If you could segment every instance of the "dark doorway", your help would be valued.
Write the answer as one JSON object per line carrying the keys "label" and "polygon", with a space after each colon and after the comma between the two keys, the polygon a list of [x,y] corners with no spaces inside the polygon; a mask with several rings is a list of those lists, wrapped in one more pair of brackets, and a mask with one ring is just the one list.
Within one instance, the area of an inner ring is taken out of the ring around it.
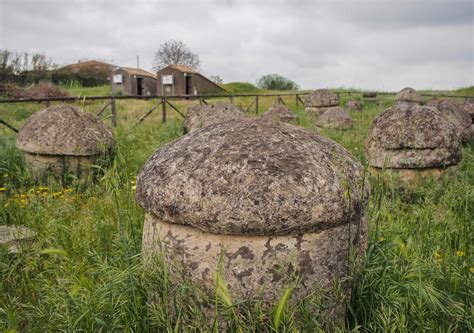
{"label": "dark doorway", "polygon": [[187,75],[186,77],[185,75],[185,94],[187,95],[192,94],[192,89],[191,80],[191,76]]}
{"label": "dark doorway", "polygon": [[143,78],[137,78],[137,95],[142,95],[143,93]]}

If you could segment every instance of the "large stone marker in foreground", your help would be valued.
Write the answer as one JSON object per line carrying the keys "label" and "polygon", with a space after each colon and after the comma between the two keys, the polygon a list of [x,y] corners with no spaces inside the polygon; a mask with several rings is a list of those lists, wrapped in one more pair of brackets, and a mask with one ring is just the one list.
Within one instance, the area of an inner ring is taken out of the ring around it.
{"label": "large stone marker in foreground", "polygon": [[[360,257],[364,254],[367,238],[367,205],[369,192],[362,167],[350,153],[338,144],[319,135],[288,124],[246,119],[221,123],[197,130],[157,150],[145,164],[137,179],[137,200],[147,213],[143,233],[143,253],[146,267],[152,264],[151,256],[163,253],[170,266],[175,262],[196,285],[212,295],[215,284],[215,272],[222,258],[222,273],[234,302],[254,300],[262,296],[265,304],[269,305],[276,301],[297,275],[301,277],[301,283],[294,293],[294,300],[308,295],[315,286],[330,288],[334,279],[341,279],[348,276],[349,245]],[[334,302],[327,313],[334,318],[343,316],[344,302]],[[172,283],[179,286],[182,277],[176,273],[171,273]],[[343,294],[348,296],[350,288],[349,284],[344,284]]]}

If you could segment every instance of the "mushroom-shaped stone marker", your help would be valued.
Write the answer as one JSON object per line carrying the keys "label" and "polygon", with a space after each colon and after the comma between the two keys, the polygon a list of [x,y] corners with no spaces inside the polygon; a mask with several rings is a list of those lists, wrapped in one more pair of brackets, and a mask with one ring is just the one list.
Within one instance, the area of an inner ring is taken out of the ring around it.
{"label": "mushroom-shaped stone marker", "polygon": [[[177,262],[194,284],[210,293],[215,285],[215,272],[222,258],[222,274],[234,301],[264,298],[264,304],[275,302],[295,275],[301,276],[302,282],[294,294],[296,298],[306,296],[316,283],[325,288],[330,286],[334,278],[342,278],[348,275],[349,246],[354,247],[354,253],[363,254],[366,248],[368,187],[364,179],[364,170],[358,161],[345,149],[333,141],[293,125],[262,120],[245,119],[216,124],[193,132],[157,150],[145,164],[137,179],[137,200],[147,213],[143,233],[142,253],[145,259],[145,268],[154,261],[146,259],[163,252],[169,263]],[[180,276],[171,274],[173,284],[180,284]],[[347,295],[350,286],[346,285],[344,291]]]}
{"label": "mushroom-shaped stone marker", "polygon": [[329,107],[316,121],[316,126],[325,128],[342,129],[348,129],[352,128],[353,124],[352,119],[347,110],[343,108],[339,107]]}
{"label": "mushroom-shaped stone marker", "polygon": [[397,93],[395,97],[395,105],[399,107],[409,107],[415,105],[419,105],[421,104],[423,100],[421,95],[414,89],[409,87],[406,87]]}
{"label": "mushroom-shaped stone marker", "polygon": [[17,137],[16,144],[17,148],[23,152],[34,177],[39,178],[47,172],[59,177],[68,172],[75,175],[79,178],[85,178],[92,175],[93,170],[90,165],[98,163],[113,149],[115,142],[111,130],[103,123],[101,119],[93,114],[85,112],[78,107],[61,105],[47,108],[37,112],[30,116],[20,130]]}
{"label": "mushroom-shaped stone marker", "polygon": [[371,171],[376,172],[385,169],[400,176],[402,181],[401,185],[408,185],[428,175],[438,178],[442,171],[453,168],[461,160],[462,152],[461,140],[457,134],[455,126],[441,116],[440,112],[431,107],[416,105],[408,108],[394,106],[377,116],[374,120],[369,132],[365,148],[366,155]]}
{"label": "mushroom-shaped stone marker", "polygon": [[334,93],[327,89],[318,89],[313,92],[306,97],[305,102],[305,109],[307,112],[317,116],[322,114],[328,107],[338,106],[340,102],[338,95]]}
{"label": "mushroom-shaped stone marker", "polygon": [[280,121],[288,123],[293,121],[297,118],[295,114],[287,107],[283,105],[276,105],[272,107],[271,107],[267,112],[263,114],[262,118],[267,120],[274,121]]}
{"label": "mushroom-shaped stone marker", "polygon": [[432,99],[427,104],[428,106],[432,106],[439,110],[442,116],[447,120],[454,124],[457,130],[457,133],[460,137],[463,142],[469,141],[472,135],[472,120],[469,114],[465,109],[464,105],[454,100],[447,99],[443,100]]}
{"label": "mushroom-shaped stone marker", "polygon": [[363,107],[363,105],[360,101],[353,99],[354,100],[350,100],[346,103],[346,107],[350,110],[357,111],[362,111]]}
{"label": "mushroom-shaped stone marker", "polygon": [[191,132],[195,130],[209,125],[227,121],[232,120],[245,118],[245,114],[241,109],[234,105],[221,102],[211,105],[200,105],[193,107],[189,108],[186,114],[183,126],[186,133]]}

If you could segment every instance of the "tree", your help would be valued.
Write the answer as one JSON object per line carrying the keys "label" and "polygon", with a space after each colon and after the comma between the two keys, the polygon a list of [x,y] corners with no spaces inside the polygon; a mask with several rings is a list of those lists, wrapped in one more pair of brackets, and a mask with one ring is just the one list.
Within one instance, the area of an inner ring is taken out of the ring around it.
{"label": "tree", "polygon": [[223,82],[222,78],[218,75],[212,75],[208,77],[210,78],[209,79],[215,83],[218,84],[223,84]]}
{"label": "tree", "polygon": [[194,69],[198,70],[200,65],[200,61],[198,55],[192,52],[187,45],[185,45],[182,41],[174,40],[170,40],[160,45],[159,49],[154,54],[153,68],[156,72],[169,65],[174,64],[186,65]]}
{"label": "tree", "polygon": [[268,90],[299,90],[299,85],[289,79],[277,74],[269,74],[261,77],[257,82],[257,87]]}

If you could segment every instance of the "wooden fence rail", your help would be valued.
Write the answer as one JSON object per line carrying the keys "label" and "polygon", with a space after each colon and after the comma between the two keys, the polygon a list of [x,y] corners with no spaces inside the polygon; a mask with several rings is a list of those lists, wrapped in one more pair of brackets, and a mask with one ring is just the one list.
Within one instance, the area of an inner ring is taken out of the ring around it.
{"label": "wooden fence rail", "polygon": [[[252,106],[255,106],[255,113],[259,114],[259,99],[266,97],[276,97],[276,103],[287,105],[282,97],[294,96],[296,105],[305,104],[301,96],[309,95],[312,91],[298,91],[296,92],[257,94],[253,93],[231,94],[209,94],[187,95],[180,95],[168,96],[156,95],[142,96],[138,95],[126,96],[83,96],[75,97],[41,98],[9,99],[0,99],[0,104],[58,102],[73,102],[100,101],[104,100],[108,101],[100,110],[97,115],[101,115],[110,105],[111,109],[111,120],[114,128],[117,124],[116,100],[126,100],[130,99],[145,100],[158,100],[158,105],[149,110],[139,119],[135,125],[140,123],[161,105],[163,124],[167,119],[167,106],[169,106],[184,118],[184,114],[169,101],[174,100],[197,100],[202,104],[207,104],[206,99],[219,98],[228,98],[230,103],[234,103],[234,98],[253,97],[254,99],[244,112],[248,112]],[[427,97],[461,98],[466,100],[470,99],[474,100],[474,96],[457,95],[438,93],[421,93],[422,96]],[[343,94],[354,95],[360,95],[365,92],[360,91],[340,90],[334,92],[339,95]],[[374,92],[378,95],[395,95],[395,92]],[[1,123],[13,129],[3,121]]]}

